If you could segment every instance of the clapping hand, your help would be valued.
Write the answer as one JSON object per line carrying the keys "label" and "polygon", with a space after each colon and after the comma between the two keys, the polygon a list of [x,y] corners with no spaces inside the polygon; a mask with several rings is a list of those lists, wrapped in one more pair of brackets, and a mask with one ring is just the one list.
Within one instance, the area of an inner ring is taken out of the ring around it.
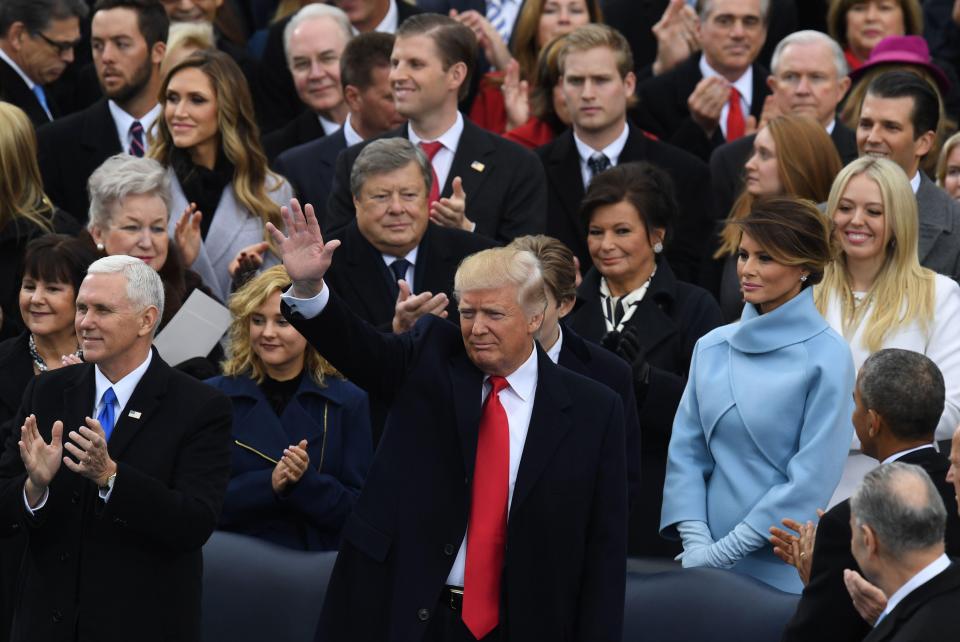
{"label": "clapping hand", "polygon": [[307,450],[308,442],[304,439],[296,445],[291,445],[285,450],[281,459],[275,466],[271,476],[272,488],[276,494],[280,494],[288,489],[288,487],[299,482],[309,465],[310,460]]}
{"label": "clapping hand", "polygon": [[116,472],[117,465],[109,456],[105,432],[97,419],[85,417],[85,425],[69,433],[70,441],[64,443],[64,447],[76,460],[63,456],[63,463],[72,471],[94,482],[101,487],[105,485],[109,477]]}
{"label": "clapping hand", "polygon": [[722,109],[729,100],[730,92],[730,83],[720,76],[713,76],[700,80],[688,99],[688,107],[692,119],[704,132],[708,138],[712,137],[719,125]]}
{"label": "clapping hand", "polygon": [[453,194],[449,197],[441,198],[431,205],[429,216],[433,222],[443,226],[468,231],[473,231],[474,223],[465,217],[466,195],[463,189],[461,177],[457,176],[452,180]]}
{"label": "clapping hand", "polygon": [[201,234],[200,225],[202,218],[202,214],[197,208],[196,203],[188,203],[182,215],[175,225],[174,238],[181,254],[185,267],[191,267],[199,254],[201,242]]}
{"label": "clapping hand", "polygon": [[35,415],[30,414],[21,427],[21,438],[18,444],[20,453],[27,475],[25,490],[28,502],[33,508],[39,503],[59,469],[62,455],[62,437],[63,425],[61,421],[56,421],[52,427],[50,444],[46,443],[40,435],[38,429]]}
{"label": "clapping hand", "polygon": [[463,11],[451,10],[449,16],[473,30],[479,45],[488,61],[495,69],[502,70],[506,69],[507,65],[512,58],[506,44],[501,36],[485,16],[474,10]]}
{"label": "clapping hand", "polygon": [[412,297],[409,285],[402,279],[398,281],[399,292],[395,308],[395,313],[392,323],[393,332],[398,334],[410,330],[419,318],[427,314],[433,314],[441,318],[447,318],[448,314],[446,308],[449,302],[446,294],[440,293],[434,295],[429,292],[422,292]]}
{"label": "clapping hand", "polygon": [[285,206],[281,208],[281,214],[289,236],[280,231],[270,221],[265,225],[279,251],[285,268],[292,282],[292,295],[298,298],[313,298],[323,289],[323,277],[330,266],[333,253],[340,244],[340,240],[332,240],[325,243],[312,205],[308,204],[303,212],[297,199],[291,199],[289,208]]}
{"label": "clapping hand", "polygon": [[697,29],[699,20],[695,11],[685,0],[670,0],[661,18],[651,29],[657,41],[657,53],[652,70],[654,75],[660,75],[672,69],[700,49],[700,44]]}
{"label": "clapping hand", "polygon": [[862,618],[872,626],[886,607],[887,603],[887,597],[883,591],[863,578],[858,572],[848,569],[844,569],[844,582],[855,608]]}
{"label": "clapping hand", "polygon": [[[804,586],[809,582],[817,527],[811,520],[803,524],[789,518],[784,518],[781,523],[794,533],[786,531],[776,526],[770,528],[770,541],[773,546],[773,551],[782,561],[795,567]],[[818,516],[822,517],[824,511],[818,509]]]}

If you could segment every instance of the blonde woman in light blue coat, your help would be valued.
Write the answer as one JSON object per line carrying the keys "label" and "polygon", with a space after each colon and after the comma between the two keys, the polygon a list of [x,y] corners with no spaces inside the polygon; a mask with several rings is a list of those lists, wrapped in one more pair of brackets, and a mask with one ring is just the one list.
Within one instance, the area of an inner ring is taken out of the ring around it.
{"label": "blonde woman in light blue coat", "polygon": [[669,450],[661,524],[662,535],[682,539],[684,551],[679,557],[685,567],[703,566],[728,568],[754,577],[781,590],[798,593],[803,589],[795,571],[775,557],[768,541],[768,527],[787,515],[814,520],[816,508],[825,506],[839,480],[853,431],[851,420],[854,371],[850,350],[845,340],[829,327],[814,305],[812,289],[831,258],[829,221],[812,203],[793,199],[776,199],[756,204],[750,214],[738,223],[742,231],[736,268],[746,304],[740,321],[715,330],[701,338],[695,349],[688,380],[674,423]]}

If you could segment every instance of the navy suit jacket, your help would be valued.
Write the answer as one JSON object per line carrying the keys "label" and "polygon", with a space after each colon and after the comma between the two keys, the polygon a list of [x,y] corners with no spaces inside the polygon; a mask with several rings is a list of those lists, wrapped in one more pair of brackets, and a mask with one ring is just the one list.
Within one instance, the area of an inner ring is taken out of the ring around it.
{"label": "navy suit jacket", "polygon": [[282,152],[315,140],[324,137],[325,133],[317,114],[309,109],[305,109],[297,117],[291,120],[283,127],[263,135],[263,148],[269,162],[273,162]]}
{"label": "navy suit jacket", "polygon": [[[543,169],[529,150],[481,128],[464,117],[464,128],[445,184],[440,191],[441,197],[448,197],[453,193],[452,182],[455,176],[461,176],[467,200],[466,216],[476,224],[475,233],[505,244],[519,236],[543,233],[546,225],[547,197]],[[338,159],[325,218],[320,225],[326,231],[335,231],[345,226],[356,217],[349,185],[352,166],[368,140],[343,150]],[[382,137],[408,137],[408,124],[387,133]]]}
{"label": "navy suit jacket", "polygon": [[[318,639],[409,641],[423,638],[467,527],[484,375],[468,358],[458,327],[428,314],[410,332],[399,335],[381,333],[357,318],[333,292],[323,312],[309,321],[282,306],[299,331],[347,377],[392,407],[386,429],[358,503],[343,529],[342,542],[321,617]],[[557,366],[538,348],[538,376],[532,413],[508,516],[505,564],[501,585],[501,629],[508,640],[577,639],[614,642],[621,641],[625,584],[626,488],[622,402],[609,388]]]}
{"label": "navy suit jacket", "polygon": [[[246,534],[299,550],[335,550],[338,544],[340,531],[360,492],[372,455],[369,409],[366,394],[347,381],[329,375],[321,388],[305,373],[296,392],[278,418],[258,384],[250,377],[216,377],[206,382],[230,397],[234,409],[232,469],[219,525],[221,529]],[[306,438],[310,463],[303,476],[288,492],[278,495],[273,492],[271,478],[275,465],[267,457],[279,462],[285,448]]]}
{"label": "navy suit jacket", "polygon": [[957,632],[957,610],[960,603],[960,564],[954,561],[948,568],[910,593],[864,638],[862,642],[913,642],[954,639]]}
{"label": "navy suit jacket", "polygon": [[[4,60],[0,58],[0,100],[14,104],[24,111],[36,128],[51,121],[33,92],[26,84],[17,72]],[[58,114],[55,103],[50,92],[46,92],[48,107],[55,118]]]}
{"label": "navy suit jacket", "polygon": [[[12,640],[63,642],[79,640],[128,641],[133,630],[138,640],[160,641],[173,639],[199,642],[202,559],[201,549],[217,523],[229,475],[230,402],[219,392],[168,366],[155,351],[151,362],[118,418],[107,445],[119,469],[109,502],[102,502],[95,483],[61,466],[51,484],[46,504],[31,517],[24,505],[23,491],[26,475],[17,445],[19,432],[13,431],[0,458],[0,536],[26,530],[27,548],[19,580],[19,600]],[[95,394],[94,365],[82,364],[52,371],[30,380],[14,424],[20,426],[28,413],[35,413],[41,437],[49,443],[53,421],[63,420],[64,439],[92,413]]]}
{"label": "navy suit jacket", "polygon": [[272,163],[273,170],[288,179],[301,204],[312,203],[318,221],[324,220],[338,155],[346,146],[345,136],[341,127],[337,132],[288,149],[279,154]]}

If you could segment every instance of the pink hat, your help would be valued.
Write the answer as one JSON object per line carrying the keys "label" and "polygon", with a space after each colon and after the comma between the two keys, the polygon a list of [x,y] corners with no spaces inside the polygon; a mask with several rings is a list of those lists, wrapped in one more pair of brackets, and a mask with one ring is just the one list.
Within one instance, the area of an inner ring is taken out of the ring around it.
{"label": "pink hat", "polygon": [[950,88],[949,80],[941,68],[932,63],[928,46],[926,40],[922,36],[908,35],[906,36],[889,36],[880,41],[874,48],[865,63],[858,69],[850,72],[850,78],[855,82],[869,70],[878,66],[889,64],[907,64],[922,67],[931,73],[935,79],[942,96],[946,95]]}

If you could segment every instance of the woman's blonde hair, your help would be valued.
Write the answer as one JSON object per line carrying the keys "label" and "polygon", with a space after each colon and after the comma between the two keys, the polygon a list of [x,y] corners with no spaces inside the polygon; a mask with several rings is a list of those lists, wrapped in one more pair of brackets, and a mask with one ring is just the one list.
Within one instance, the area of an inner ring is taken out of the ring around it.
{"label": "woman's blonde hair", "polygon": [[[917,202],[908,178],[902,169],[891,160],[863,156],[847,165],[839,174],[833,184],[829,197],[827,211],[832,218],[850,181],[857,176],[865,175],[878,186],[882,197],[885,227],[889,235],[885,261],[866,296],[870,311],[869,317],[865,318],[864,346],[871,352],[881,349],[888,334],[897,327],[917,320],[925,331],[933,318],[935,293],[934,272],[920,266],[918,255],[918,211]],[[840,300],[843,323],[849,324],[856,320],[857,308],[845,255],[841,253],[826,269],[823,281],[815,290],[815,302],[821,313],[825,313],[832,296]]]}
{"label": "woman's blonde hair", "polygon": [[[777,153],[778,175],[783,191],[779,196],[791,196],[819,203],[826,199],[834,178],[843,165],[832,141],[821,124],[806,116],[782,115],[769,121],[765,127],[772,137]],[[721,235],[721,243],[713,258],[719,259],[735,253],[739,245],[741,230],[735,223],[745,217],[753,207],[756,199],[745,188],[732,207]]]}
{"label": "woman's blonde hair", "polygon": [[948,159],[953,150],[960,142],[960,131],[949,137],[944,143],[937,163],[936,174],[937,185],[943,188],[948,168]]}
{"label": "woman's blonde hair", "polygon": [[[171,79],[180,71],[189,68],[198,68],[209,79],[217,100],[217,120],[221,146],[226,157],[235,167],[232,185],[238,202],[253,215],[280,228],[282,224],[278,205],[268,196],[268,192],[278,189],[285,180],[269,170],[265,153],[260,144],[260,132],[253,118],[254,110],[249,88],[241,70],[229,55],[213,50],[203,50],[195,52],[172,67],[163,80],[159,95],[160,104],[165,104],[167,90]],[[151,132],[150,156],[166,166],[171,166],[174,144],[164,117],[156,120]],[[264,239],[273,246],[273,239],[264,228]]]}
{"label": "woman's blonde hair", "polygon": [[33,126],[26,114],[18,106],[0,101],[0,231],[15,219],[26,219],[46,232],[52,232],[53,205],[44,192],[37,157],[37,144]]}
{"label": "woman's blonde hair", "polygon": [[[230,297],[228,305],[233,318],[228,332],[227,357],[221,364],[223,374],[229,376],[249,376],[258,383],[263,383],[266,373],[261,361],[252,348],[250,337],[250,316],[276,292],[282,292],[292,283],[283,265],[277,265],[264,271],[245,284]],[[324,385],[325,376],[340,374],[307,342],[304,358],[304,371],[319,385]]]}

